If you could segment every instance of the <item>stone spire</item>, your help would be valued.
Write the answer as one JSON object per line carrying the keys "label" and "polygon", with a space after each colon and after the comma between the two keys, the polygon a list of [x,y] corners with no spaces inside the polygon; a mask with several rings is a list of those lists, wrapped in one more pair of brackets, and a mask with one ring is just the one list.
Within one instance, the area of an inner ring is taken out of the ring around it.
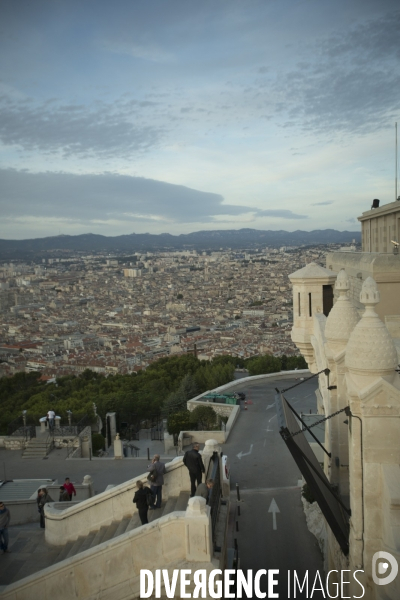
{"label": "stone spire", "polygon": [[332,308],[327,318],[325,330],[325,335],[329,346],[333,351],[338,352],[344,349],[354,328],[357,324],[359,320],[358,311],[350,301],[348,297],[347,293],[350,288],[349,280],[344,268],[339,273],[336,280],[335,288],[339,293],[339,297],[335,304]]}
{"label": "stone spire", "polygon": [[375,305],[380,301],[380,295],[375,280],[369,277],[363,283],[360,295],[360,302],[365,305],[365,312],[351,334],[346,350],[345,364],[352,378],[360,387],[364,387],[379,377],[384,377],[389,381],[393,381],[398,361],[396,347],[385,325],[379,318],[374,309]]}

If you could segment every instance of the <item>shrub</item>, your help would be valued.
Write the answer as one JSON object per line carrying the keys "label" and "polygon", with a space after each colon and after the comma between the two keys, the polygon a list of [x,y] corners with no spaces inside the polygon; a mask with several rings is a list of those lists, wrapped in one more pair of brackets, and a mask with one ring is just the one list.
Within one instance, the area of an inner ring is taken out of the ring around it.
{"label": "shrub", "polygon": [[92,451],[93,455],[96,455],[99,450],[104,450],[105,448],[105,439],[102,434],[96,433],[92,433]]}

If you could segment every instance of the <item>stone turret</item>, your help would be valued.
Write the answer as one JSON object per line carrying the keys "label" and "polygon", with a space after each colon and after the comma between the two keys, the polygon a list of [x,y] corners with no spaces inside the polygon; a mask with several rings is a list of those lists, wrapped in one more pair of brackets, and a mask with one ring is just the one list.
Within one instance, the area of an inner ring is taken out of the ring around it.
{"label": "stone turret", "polygon": [[342,351],[345,347],[355,326],[356,326],[360,318],[357,310],[348,298],[348,291],[350,288],[349,278],[343,268],[339,273],[336,281],[335,288],[339,295],[338,299],[328,315],[325,328],[325,337],[331,350],[335,353]]}
{"label": "stone turret", "polygon": [[398,359],[395,345],[386,327],[374,310],[381,298],[375,280],[368,276],[363,284],[360,296],[360,302],[366,307],[361,319],[352,332],[346,350],[345,364],[353,381],[360,387],[364,387],[379,377],[383,377],[390,382],[394,380]]}
{"label": "stone turret", "polygon": [[291,336],[293,341],[305,358],[312,372],[316,372],[314,352],[310,337],[313,333],[314,328],[313,319],[314,315],[328,315],[333,305],[333,285],[335,281],[337,273],[322,267],[315,263],[311,262],[303,268],[288,276],[293,286],[293,327]]}

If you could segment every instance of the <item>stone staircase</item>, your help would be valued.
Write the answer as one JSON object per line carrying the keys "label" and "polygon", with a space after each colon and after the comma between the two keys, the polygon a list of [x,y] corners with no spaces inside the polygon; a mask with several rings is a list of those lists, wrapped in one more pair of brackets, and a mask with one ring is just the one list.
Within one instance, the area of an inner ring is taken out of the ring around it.
{"label": "stone staircase", "polygon": [[42,435],[35,438],[31,438],[29,442],[28,442],[22,455],[22,458],[26,459],[33,458],[43,458],[47,456],[52,448],[52,444],[48,440],[48,435],[47,433],[44,435]]}
{"label": "stone staircase", "polygon": [[[86,536],[82,536],[77,539],[62,546],[51,546],[44,541],[44,530],[39,528],[39,524],[29,527],[33,534],[28,534],[22,527],[16,536],[12,535],[17,528],[9,527],[10,539],[9,547],[11,554],[2,556],[3,560],[0,563],[0,596],[2,587],[18,581],[39,571],[112,539],[141,526],[138,513],[136,510],[131,518],[127,517],[119,521],[114,521],[108,526],[104,526]],[[185,511],[189,500],[190,492],[183,491],[176,497],[170,497],[167,501],[162,503],[161,508],[148,512],[149,523],[174,511]]]}

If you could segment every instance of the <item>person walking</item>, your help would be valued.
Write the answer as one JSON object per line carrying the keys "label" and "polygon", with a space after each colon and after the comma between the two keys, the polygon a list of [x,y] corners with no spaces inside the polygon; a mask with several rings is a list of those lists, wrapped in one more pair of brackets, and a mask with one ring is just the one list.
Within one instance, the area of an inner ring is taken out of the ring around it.
{"label": "person walking", "polygon": [[49,427],[49,429],[51,432],[54,428],[55,421],[55,417],[56,415],[54,410],[52,409],[48,411],[47,415]]}
{"label": "person walking", "polygon": [[72,495],[76,496],[76,491],[73,484],[70,480],[70,478],[66,477],[63,486],[68,494],[70,502],[72,499]]}
{"label": "person walking", "polygon": [[46,488],[41,488],[38,493],[37,502],[38,506],[38,510],[40,514],[40,526],[41,528],[45,528],[45,522],[44,507],[46,503],[53,502],[53,500],[48,493]]}
{"label": "person walking", "polygon": [[138,510],[142,526],[143,525],[148,523],[148,512],[149,504],[153,504],[153,495],[149,488],[144,486],[142,481],[138,480],[136,483],[138,489],[135,493],[133,501],[136,505]]}
{"label": "person walking", "polygon": [[164,483],[164,475],[166,472],[165,464],[160,461],[160,455],[156,454],[153,458],[151,465],[148,466],[150,472],[149,474],[151,491],[153,495],[155,501],[154,506],[150,506],[150,510],[157,509],[161,507],[162,499],[162,487]]}
{"label": "person walking", "polygon": [[183,459],[183,462],[188,469],[190,478],[191,486],[191,492],[190,497],[194,496],[196,492],[197,486],[201,484],[202,480],[202,473],[205,473],[205,468],[203,463],[202,458],[199,452],[199,444],[194,442],[192,450],[186,452]]}
{"label": "person walking", "polygon": [[5,506],[3,502],[0,502],[0,550],[4,553],[9,553],[8,547],[9,539],[8,527],[10,520],[10,511]]}

